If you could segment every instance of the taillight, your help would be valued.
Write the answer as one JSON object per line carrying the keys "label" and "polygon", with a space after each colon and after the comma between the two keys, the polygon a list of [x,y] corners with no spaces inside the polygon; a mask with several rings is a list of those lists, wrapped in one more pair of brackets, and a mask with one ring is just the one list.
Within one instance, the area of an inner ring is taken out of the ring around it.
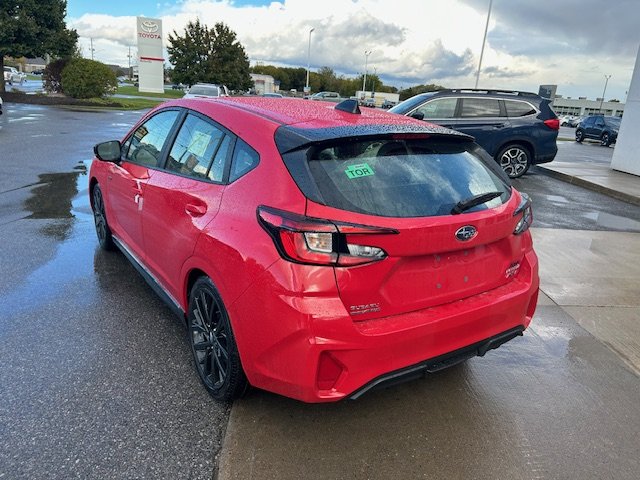
{"label": "taillight", "polygon": [[264,206],[259,206],[257,212],[259,222],[271,236],[281,256],[287,260],[297,263],[316,265],[347,266],[361,265],[381,260],[387,256],[385,251],[378,247],[347,242],[347,236],[368,234],[396,234],[397,230],[327,220],[308,217]]}
{"label": "taillight", "polygon": [[522,215],[515,227],[513,234],[517,235],[521,234],[528,230],[531,225],[533,221],[533,217],[530,197],[526,193],[521,193],[521,199],[520,203],[517,208],[514,212],[513,216]]}
{"label": "taillight", "polygon": [[553,130],[559,130],[560,126],[560,122],[558,118],[554,118],[556,119],[549,119],[544,121],[543,123],[548,127]]}

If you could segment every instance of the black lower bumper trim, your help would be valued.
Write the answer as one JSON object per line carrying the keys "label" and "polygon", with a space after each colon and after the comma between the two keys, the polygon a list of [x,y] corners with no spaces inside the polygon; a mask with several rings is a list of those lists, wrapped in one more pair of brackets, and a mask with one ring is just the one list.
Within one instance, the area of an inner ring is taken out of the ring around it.
{"label": "black lower bumper trim", "polygon": [[523,335],[524,327],[519,326],[479,342],[445,354],[432,358],[411,366],[382,375],[373,380],[354,392],[348,398],[356,400],[369,391],[381,388],[385,388],[419,378],[423,376],[427,373],[433,373],[455,365],[475,356],[484,356],[489,350],[498,348],[499,346],[516,337]]}

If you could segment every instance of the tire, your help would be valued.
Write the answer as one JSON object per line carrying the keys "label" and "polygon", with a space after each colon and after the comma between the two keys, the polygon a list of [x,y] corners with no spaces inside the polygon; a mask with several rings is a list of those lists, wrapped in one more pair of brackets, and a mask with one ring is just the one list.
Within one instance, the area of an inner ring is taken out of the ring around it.
{"label": "tire", "polygon": [[578,129],[575,133],[575,139],[577,143],[581,143],[584,139],[584,135],[583,131]]}
{"label": "tire", "polygon": [[102,249],[107,251],[114,250],[115,246],[113,242],[112,233],[108,224],[105,212],[103,196],[100,187],[97,183],[93,188],[92,195],[93,200],[92,205],[97,236],[98,238],[99,244]]}
{"label": "tire", "polygon": [[601,145],[607,147],[611,144],[611,141],[610,136],[608,132],[604,132],[601,137]]}
{"label": "tire", "polygon": [[201,277],[194,284],[189,295],[188,324],[188,335],[197,372],[204,386],[215,400],[227,402],[243,396],[249,385],[243,370],[228,314],[219,294],[209,277]]}
{"label": "tire", "polygon": [[528,170],[531,164],[531,155],[526,147],[518,144],[510,144],[501,149],[496,157],[497,162],[503,170],[511,179],[518,178],[525,174]]}

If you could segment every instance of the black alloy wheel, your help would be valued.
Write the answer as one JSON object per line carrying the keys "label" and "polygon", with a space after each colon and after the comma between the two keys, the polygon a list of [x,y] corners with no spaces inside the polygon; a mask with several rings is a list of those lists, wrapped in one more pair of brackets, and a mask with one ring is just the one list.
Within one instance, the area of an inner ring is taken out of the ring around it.
{"label": "black alloy wheel", "polygon": [[601,145],[604,146],[608,147],[611,143],[610,137],[608,132],[604,132],[602,135],[601,140]]}
{"label": "black alloy wheel", "polygon": [[189,301],[188,320],[188,332],[197,371],[202,382],[206,389],[217,401],[231,401],[243,395],[248,387],[248,382],[242,368],[236,344],[227,312],[217,291],[210,279],[206,277],[201,277],[196,281],[191,290]]}
{"label": "black alloy wheel", "polygon": [[113,250],[114,246],[112,234],[107,221],[105,211],[104,202],[100,186],[96,184],[93,189],[92,195],[93,197],[93,210],[96,232],[99,242],[100,247],[104,250]]}
{"label": "black alloy wheel", "polygon": [[578,129],[575,133],[575,138],[576,142],[581,143],[584,139],[584,135],[583,131]]}
{"label": "black alloy wheel", "polygon": [[530,155],[527,149],[521,145],[513,144],[505,147],[498,153],[497,158],[499,164],[504,171],[511,179],[518,178],[525,174],[529,168],[531,163]]}

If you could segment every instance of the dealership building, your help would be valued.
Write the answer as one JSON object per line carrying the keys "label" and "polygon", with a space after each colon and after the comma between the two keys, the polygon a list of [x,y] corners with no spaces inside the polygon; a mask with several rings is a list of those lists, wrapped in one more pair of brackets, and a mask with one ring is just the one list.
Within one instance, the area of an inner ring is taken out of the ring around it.
{"label": "dealership building", "polygon": [[559,115],[587,116],[592,114],[601,113],[605,115],[622,117],[624,110],[625,104],[617,101],[606,101],[602,98],[597,98],[594,100],[590,100],[585,97],[571,98],[573,97],[565,97],[556,94],[557,85],[540,85],[538,94],[545,98],[553,99],[552,106],[555,112]]}

